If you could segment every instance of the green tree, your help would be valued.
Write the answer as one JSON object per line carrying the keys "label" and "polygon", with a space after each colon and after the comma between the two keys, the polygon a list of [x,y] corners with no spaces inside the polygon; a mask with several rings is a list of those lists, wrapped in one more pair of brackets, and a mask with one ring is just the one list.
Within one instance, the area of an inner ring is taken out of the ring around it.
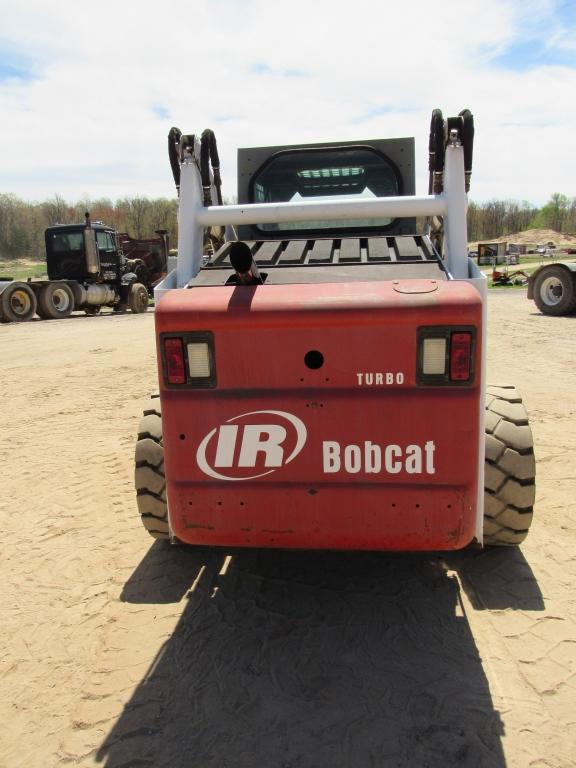
{"label": "green tree", "polygon": [[567,231],[566,226],[570,217],[571,211],[574,207],[574,200],[570,201],[566,195],[559,193],[554,193],[548,202],[539,211],[533,219],[531,223],[531,227],[550,229],[560,232]]}

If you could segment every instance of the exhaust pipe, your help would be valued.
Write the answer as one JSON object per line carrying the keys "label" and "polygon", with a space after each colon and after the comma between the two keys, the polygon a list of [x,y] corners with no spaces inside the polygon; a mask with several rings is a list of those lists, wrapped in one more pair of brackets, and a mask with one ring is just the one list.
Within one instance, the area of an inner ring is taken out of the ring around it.
{"label": "exhaust pipe", "polygon": [[85,216],[84,243],[86,262],[86,267],[89,274],[96,275],[100,273],[100,265],[99,254],[96,241],[96,236],[95,232],[92,228],[90,213],[86,211]]}
{"label": "exhaust pipe", "polygon": [[237,276],[238,284],[247,285],[263,284],[258,267],[254,261],[250,247],[244,242],[239,241],[232,243],[230,250],[230,260]]}

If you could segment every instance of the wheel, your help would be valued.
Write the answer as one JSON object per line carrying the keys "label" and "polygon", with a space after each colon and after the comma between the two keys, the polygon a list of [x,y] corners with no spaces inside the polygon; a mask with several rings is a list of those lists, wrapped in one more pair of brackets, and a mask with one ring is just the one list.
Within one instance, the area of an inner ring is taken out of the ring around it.
{"label": "wheel", "polygon": [[148,307],[148,293],[144,285],[140,283],[133,283],[130,287],[128,302],[130,309],[133,313],[142,313],[147,311]]}
{"label": "wheel", "polygon": [[159,398],[153,398],[150,407],[144,411],[139,427],[135,456],[135,483],[138,507],[142,522],[144,526],[152,537],[162,539],[169,539],[169,534],[164,467],[164,455],[162,439],[162,424]]}
{"label": "wheel", "polygon": [[88,305],[84,307],[84,311],[86,315],[91,316],[95,316],[99,314],[100,314],[102,308],[101,305]]}
{"label": "wheel", "polygon": [[24,322],[32,319],[37,309],[37,301],[34,291],[26,283],[18,282],[12,282],[4,289],[0,295],[0,319],[5,322]]}
{"label": "wheel", "polygon": [[556,316],[571,314],[576,308],[576,283],[573,273],[561,266],[550,266],[544,268],[538,273],[534,285],[534,300],[539,310],[545,314]]}
{"label": "wheel", "polygon": [[48,283],[41,288],[38,299],[38,315],[44,319],[61,319],[69,316],[72,312],[74,308],[74,297],[71,288],[65,283]]}
{"label": "wheel", "polygon": [[509,385],[488,386],[486,398],[486,413],[484,521],[484,544],[489,545],[518,546],[527,536],[532,520],[535,495],[535,461],[532,436],[525,407],[516,389]]}

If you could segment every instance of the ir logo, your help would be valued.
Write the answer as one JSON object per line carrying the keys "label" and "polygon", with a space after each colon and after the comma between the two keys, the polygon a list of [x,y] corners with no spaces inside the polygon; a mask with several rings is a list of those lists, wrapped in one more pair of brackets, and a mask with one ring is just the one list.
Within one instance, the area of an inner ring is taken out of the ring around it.
{"label": "ir logo", "polygon": [[[199,445],[196,456],[198,467],[207,475],[218,480],[235,481],[249,480],[265,476],[290,463],[301,451],[307,439],[307,431],[303,422],[292,414],[286,412],[273,410],[262,410],[243,414],[232,418],[206,435]],[[253,474],[257,467],[259,472]]]}

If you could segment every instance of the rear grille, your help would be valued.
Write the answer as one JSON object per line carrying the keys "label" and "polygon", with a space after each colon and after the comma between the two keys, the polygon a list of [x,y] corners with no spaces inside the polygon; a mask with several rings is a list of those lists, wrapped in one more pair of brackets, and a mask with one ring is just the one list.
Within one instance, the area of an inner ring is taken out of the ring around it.
{"label": "rear grille", "polygon": [[[366,264],[439,262],[440,260],[427,236],[395,236],[368,238],[319,239],[271,241],[247,241],[257,264],[263,267],[285,267],[339,264],[345,265]],[[229,254],[231,243],[225,243],[203,268],[231,268]]]}

